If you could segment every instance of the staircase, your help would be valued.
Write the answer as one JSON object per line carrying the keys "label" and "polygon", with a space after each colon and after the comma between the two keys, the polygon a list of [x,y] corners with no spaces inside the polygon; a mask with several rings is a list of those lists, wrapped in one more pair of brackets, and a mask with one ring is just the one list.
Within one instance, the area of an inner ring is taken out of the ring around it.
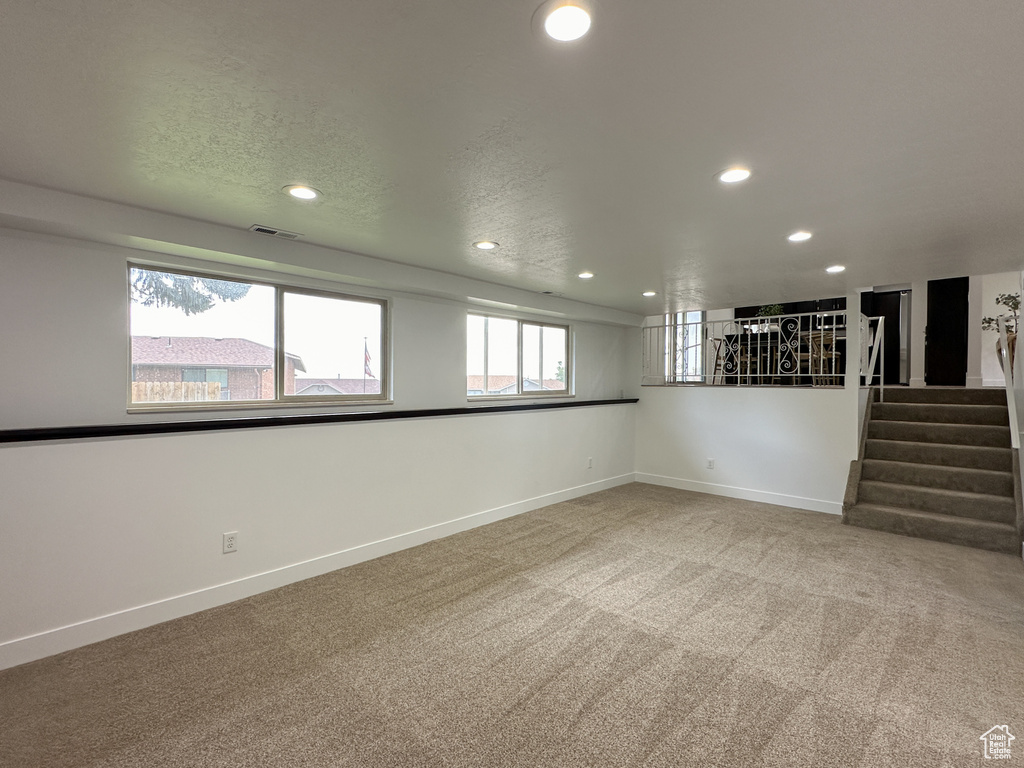
{"label": "staircase", "polygon": [[846,524],[1017,555],[1021,554],[1013,459],[1005,389],[928,388],[899,388],[885,389],[885,403],[879,403],[874,389],[859,475],[851,473],[851,486],[856,483],[856,494],[848,492],[843,517]]}

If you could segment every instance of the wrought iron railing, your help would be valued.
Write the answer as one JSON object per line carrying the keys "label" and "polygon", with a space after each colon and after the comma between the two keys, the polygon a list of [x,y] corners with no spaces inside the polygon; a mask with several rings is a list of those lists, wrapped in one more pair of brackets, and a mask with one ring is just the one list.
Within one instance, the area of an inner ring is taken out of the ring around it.
{"label": "wrought iron railing", "polygon": [[779,385],[818,387],[844,386],[847,349],[847,314],[844,310],[816,312],[741,319],[685,322],[686,313],[671,314],[656,318],[660,322],[643,327],[643,386],[698,384],[722,386]]}

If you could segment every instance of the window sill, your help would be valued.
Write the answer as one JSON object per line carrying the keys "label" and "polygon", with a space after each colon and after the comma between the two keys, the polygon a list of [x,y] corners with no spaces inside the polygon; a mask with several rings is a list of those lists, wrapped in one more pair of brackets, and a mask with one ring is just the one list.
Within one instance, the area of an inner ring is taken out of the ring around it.
{"label": "window sill", "polygon": [[184,413],[197,413],[211,411],[229,411],[247,410],[256,412],[280,409],[290,409],[327,406],[346,407],[368,406],[373,407],[395,405],[392,399],[363,399],[309,398],[310,399],[278,401],[274,400],[254,401],[217,401],[186,403],[179,402],[136,404],[130,404],[127,408],[128,414],[138,414],[167,412]]}
{"label": "window sill", "polygon": [[478,402],[496,403],[497,402],[521,402],[528,401],[547,402],[553,400],[571,400],[575,398],[575,395],[571,393],[560,394],[545,394],[541,395],[529,394],[507,395],[471,395],[467,396],[467,402],[471,403]]}
{"label": "window sill", "polygon": [[19,443],[62,440],[72,440],[199,432],[357,422],[460,416],[479,416],[511,412],[636,404],[638,397],[610,399],[532,403],[511,403],[484,405],[469,407],[387,411],[354,411],[327,413],[257,416],[185,421],[145,422],[118,424],[0,430],[0,443]]}

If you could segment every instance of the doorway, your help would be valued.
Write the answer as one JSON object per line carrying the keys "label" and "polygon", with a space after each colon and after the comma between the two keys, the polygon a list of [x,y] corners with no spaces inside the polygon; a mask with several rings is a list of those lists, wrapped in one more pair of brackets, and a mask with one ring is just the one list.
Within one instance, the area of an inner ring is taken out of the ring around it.
{"label": "doorway", "polygon": [[927,325],[925,332],[925,384],[931,386],[966,386],[967,364],[969,276],[928,281]]}
{"label": "doorway", "polygon": [[909,332],[911,291],[908,288],[867,292],[861,293],[861,312],[868,317],[885,317],[883,346],[884,366],[884,385],[909,385]]}

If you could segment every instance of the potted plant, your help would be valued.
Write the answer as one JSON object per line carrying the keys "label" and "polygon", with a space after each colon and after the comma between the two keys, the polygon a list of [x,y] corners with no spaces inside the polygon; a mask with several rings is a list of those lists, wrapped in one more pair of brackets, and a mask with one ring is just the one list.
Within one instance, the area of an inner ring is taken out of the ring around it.
{"label": "potted plant", "polygon": [[760,306],[757,312],[757,317],[769,317],[781,315],[784,308],[782,304],[776,303],[774,304],[764,305]]}
{"label": "potted plant", "polygon": [[[996,305],[1000,305],[1009,310],[1009,316],[1003,316],[1008,342],[1008,356],[1012,372],[1015,352],[1015,344],[1019,321],[1019,313],[1021,305],[1021,296],[1018,292],[1013,294],[998,294],[995,300]],[[983,317],[982,322],[982,330],[989,330],[998,331],[997,317]],[[1003,367],[1003,359],[1000,339],[996,338],[996,343],[998,360],[1001,368]]]}
{"label": "potted plant", "polygon": [[752,332],[758,333],[773,330],[777,330],[778,326],[773,323],[772,318],[782,314],[784,309],[782,304],[777,303],[760,306],[756,313],[757,321],[751,327]]}

